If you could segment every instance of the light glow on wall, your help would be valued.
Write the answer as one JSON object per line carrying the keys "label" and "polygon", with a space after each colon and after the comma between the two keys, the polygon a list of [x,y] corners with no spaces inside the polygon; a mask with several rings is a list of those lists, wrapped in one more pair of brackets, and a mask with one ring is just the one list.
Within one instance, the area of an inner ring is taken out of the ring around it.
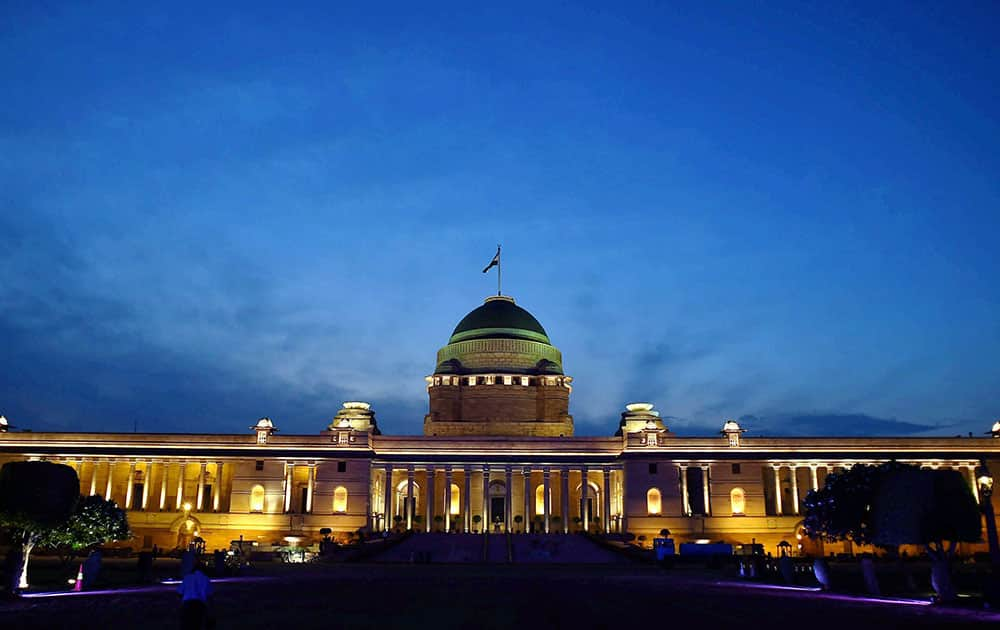
{"label": "light glow on wall", "polygon": [[265,493],[263,486],[259,485],[255,485],[251,490],[250,501],[250,512],[263,512]]}
{"label": "light glow on wall", "polygon": [[741,515],[745,513],[745,491],[741,488],[733,488],[730,493],[731,505],[732,513],[735,515]]}
{"label": "light glow on wall", "polygon": [[647,492],[647,513],[651,515],[659,515],[662,511],[662,505],[661,492],[656,488],[650,488]]}
{"label": "light glow on wall", "polygon": [[333,511],[336,513],[345,513],[347,510],[347,504],[348,494],[347,489],[343,486],[339,486],[334,490],[333,507]]}

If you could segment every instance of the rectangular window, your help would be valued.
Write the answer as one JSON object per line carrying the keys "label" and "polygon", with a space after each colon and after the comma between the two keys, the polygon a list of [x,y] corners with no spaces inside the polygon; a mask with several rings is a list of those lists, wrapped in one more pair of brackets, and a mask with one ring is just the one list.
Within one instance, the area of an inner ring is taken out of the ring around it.
{"label": "rectangular window", "polygon": [[513,381],[513,377],[511,376],[505,376],[507,375],[503,376],[503,381],[504,385],[512,385]]}
{"label": "rectangular window", "polygon": [[740,474],[741,472],[741,466],[739,463],[735,463],[733,464],[732,465],[732,474]]}
{"label": "rectangular window", "polygon": [[467,384],[471,386],[477,385],[476,384],[476,377],[472,376],[469,376],[467,380]]}
{"label": "rectangular window", "polygon": [[521,385],[524,386],[528,386],[529,384],[529,378],[527,377],[521,377]]}
{"label": "rectangular window", "polygon": [[267,433],[263,431],[259,431],[257,435],[257,443],[260,444],[266,444],[267,440]]}
{"label": "rectangular window", "polygon": [[257,460],[255,463],[255,470],[258,471],[263,471],[264,467],[264,461],[262,460]]}
{"label": "rectangular window", "polygon": [[342,473],[346,472],[346,461],[338,461],[337,464],[337,471],[338,473]]}
{"label": "rectangular window", "polygon": [[654,475],[658,474],[658,464],[656,463],[650,463],[648,466],[648,470],[650,475]]}

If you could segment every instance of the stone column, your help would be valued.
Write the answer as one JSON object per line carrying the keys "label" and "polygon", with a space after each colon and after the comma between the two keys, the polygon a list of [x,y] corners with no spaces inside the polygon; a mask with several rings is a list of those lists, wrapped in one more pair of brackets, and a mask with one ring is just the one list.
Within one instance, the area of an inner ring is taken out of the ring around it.
{"label": "stone column", "polygon": [[621,482],[616,482],[616,486],[618,494],[620,511],[619,526],[618,524],[619,533],[625,533],[628,531],[627,522],[627,511],[625,497],[624,495],[626,486],[625,483],[625,472],[623,467],[618,473]]}
{"label": "stone column", "polygon": [[976,466],[971,465],[966,467],[968,470],[969,481],[972,491],[974,497],[977,503],[981,503],[979,492],[977,479],[976,474]]}
{"label": "stone column", "polygon": [[213,511],[219,512],[220,507],[222,489],[224,465],[222,461],[218,461],[216,464],[216,479],[213,488]]}
{"label": "stone column", "polygon": [[451,532],[451,502],[452,494],[451,490],[452,482],[452,466],[445,466],[445,488],[443,505],[444,513],[444,524],[445,532]]}
{"label": "stone column", "polygon": [[531,524],[533,516],[532,503],[533,494],[531,486],[531,469],[525,466],[522,471],[524,491],[524,520],[523,524],[525,532],[531,531]]}
{"label": "stone column", "polygon": [[90,491],[89,495],[92,496],[96,495],[96,491],[97,473],[98,464],[97,460],[94,460],[92,467],[91,482],[90,487]]}
{"label": "stone column", "polygon": [[392,479],[393,467],[391,463],[384,466],[384,474],[385,478],[383,490],[383,531],[390,531],[392,527],[392,494],[393,490],[392,483]]}
{"label": "stone column", "polygon": [[780,465],[774,464],[776,465],[772,465],[774,472],[775,507],[777,516],[781,516],[783,511],[782,508],[782,501],[780,477]]}
{"label": "stone column", "polygon": [[463,528],[465,533],[471,533],[472,506],[471,499],[471,482],[472,470],[470,466],[464,466],[463,470],[464,480],[464,496],[462,501],[463,521]]}
{"label": "stone column", "polygon": [[124,510],[132,510],[132,505],[134,480],[136,464],[134,461],[130,463],[126,489]]}
{"label": "stone column", "polygon": [[611,517],[611,496],[612,488],[610,479],[611,473],[609,467],[603,467],[603,484],[604,488],[603,497],[603,505],[602,528],[605,534],[610,533]]}
{"label": "stone column", "polygon": [[109,459],[108,466],[108,474],[106,488],[104,497],[106,501],[111,499],[113,489],[112,484],[114,461]]}
{"label": "stone column", "polygon": [[164,511],[166,504],[166,495],[168,479],[168,463],[164,461],[161,464],[161,483],[159,505],[159,511]]}
{"label": "stone column", "polygon": [[687,465],[679,465],[679,472],[681,492],[681,501],[682,515],[687,516],[691,515],[691,510],[687,482]]}
{"label": "stone column", "polygon": [[291,507],[294,473],[294,464],[290,463],[286,463],[285,470],[284,495],[284,513],[291,513]]}
{"label": "stone column", "polygon": [[206,470],[207,462],[201,462],[199,468],[199,473],[197,479],[196,510],[201,511],[203,507],[204,491],[204,482]]}
{"label": "stone column", "polygon": [[152,480],[152,476],[153,460],[146,461],[143,487],[143,491],[141,499],[141,509],[145,511],[148,509],[148,504],[149,490]]}
{"label": "stone column", "polygon": [[313,500],[315,484],[316,464],[314,463],[308,466],[307,494],[306,501],[306,513],[312,513],[313,509]]}
{"label": "stone column", "polygon": [[[569,500],[570,500],[569,481],[569,467],[564,467],[560,469],[561,487],[561,499],[560,506],[561,510],[562,530],[564,534],[569,532],[570,515]],[[551,503],[551,498],[546,499]],[[548,490],[546,492],[548,496]]]}
{"label": "stone column", "polygon": [[482,489],[482,517],[483,533],[485,534],[488,530],[490,525],[489,518],[489,465],[484,465],[482,469],[483,478]]}
{"label": "stone column", "polygon": [[550,530],[551,500],[550,478],[551,472],[549,468],[545,467],[543,470],[543,501],[544,533],[548,534]]}
{"label": "stone column", "polygon": [[426,531],[431,533],[433,525],[435,504],[435,470],[433,466],[428,466],[426,474],[427,476],[427,504],[426,517]]}
{"label": "stone column", "polygon": [[589,487],[588,474],[588,469],[586,465],[581,468],[581,487],[580,510],[581,525],[584,531],[589,531],[589,526],[590,516],[588,506]]}
{"label": "stone column", "polygon": [[812,489],[814,491],[818,490],[818,472],[817,470],[818,466],[814,464],[815,465],[810,465],[810,477]]}
{"label": "stone column", "polygon": [[413,498],[414,478],[415,472],[414,467],[411,463],[407,468],[407,485],[406,506],[405,510],[406,518],[406,527],[408,531],[413,529],[413,519],[414,505]]}
{"label": "stone column", "polygon": [[703,499],[704,507],[704,515],[707,516],[711,515],[711,507],[710,502],[711,498],[710,489],[710,466],[708,465],[701,466],[702,470]]}
{"label": "stone column", "polygon": [[800,513],[797,480],[797,468],[794,464],[790,466],[792,485],[793,512],[796,516]]}
{"label": "stone column", "polygon": [[176,498],[175,503],[176,503],[175,510],[181,510],[183,502],[184,481],[185,463],[180,461]]}
{"label": "stone column", "polygon": [[512,505],[512,471],[511,466],[505,466],[505,513],[505,533],[509,533],[512,528],[512,516],[513,512]]}

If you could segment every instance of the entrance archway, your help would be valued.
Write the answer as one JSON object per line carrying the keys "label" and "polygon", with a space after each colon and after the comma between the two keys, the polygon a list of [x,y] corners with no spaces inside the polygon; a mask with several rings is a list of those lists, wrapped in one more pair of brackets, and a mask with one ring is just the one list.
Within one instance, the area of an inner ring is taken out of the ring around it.
{"label": "entrance archway", "polygon": [[505,531],[506,515],[506,486],[504,482],[499,480],[490,481],[489,488],[489,522],[493,532]]}

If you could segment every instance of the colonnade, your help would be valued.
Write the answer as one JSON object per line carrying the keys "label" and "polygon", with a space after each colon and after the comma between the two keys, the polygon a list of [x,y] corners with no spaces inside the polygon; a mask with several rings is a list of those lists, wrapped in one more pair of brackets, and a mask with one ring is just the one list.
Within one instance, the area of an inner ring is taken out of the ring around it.
{"label": "colonnade", "polygon": [[[774,498],[775,511],[778,516],[784,514],[781,472],[784,468],[790,469],[790,492],[792,500],[791,514],[796,515],[801,514],[801,503],[799,495],[798,478],[798,469],[809,468],[809,484],[811,490],[817,490],[819,486],[819,470],[823,469],[825,476],[839,469],[843,470],[848,469],[858,462],[827,463],[815,463],[797,464],[793,463],[770,463],[773,472]],[[940,462],[907,462],[916,464],[924,468],[948,468],[965,472],[973,494],[978,503],[980,500],[976,475],[977,462],[959,464],[944,464]],[[881,461],[866,462],[866,464],[881,464]]]}
{"label": "colonnade", "polygon": [[[417,472],[424,472],[420,499],[423,522],[420,527],[429,532],[433,531],[435,519],[439,516],[444,531],[483,532],[498,525],[505,531],[512,531],[516,516],[521,516],[524,528],[529,529],[534,516],[540,517],[539,526],[544,533],[570,532],[570,473],[580,474],[580,494],[578,512],[581,528],[589,530],[594,523],[604,531],[624,531],[622,483],[612,483],[612,477],[621,472],[621,467],[603,465],[543,466],[496,464],[405,464],[373,463],[373,486],[371,528],[382,531],[392,530],[394,517],[399,516],[409,530],[415,528],[415,489]],[[541,510],[536,509],[536,489],[531,476],[540,472],[542,492]],[[552,504],[554,476],[560,485],[561,504],[557,515]],[[492,498],[503,498],[503,514],[492,514],[490,503]],[[523,486],[523,501],[515,507],[513,498],[515,486]],[[473,487],[481,488],[481,504],[472,505]],[[405,482],[405,494],[394,501],[398,487]],[[458,505],[452,505],[453,486],[458,487]],[[435,489],[440,475],[445,487],[440,491]],[[455,483],[456,473],[461,475],[464,488]],[[603,503],[591,510],[591,501],[600,499]],[[439,494],[443,514],[436,514]],[[475,526],[474,516],[480,516],[479,528]],[[596,496],[591,497],[592,485],[597,488]],[[556,524],[553,517],[558,515],[560,523]]]}
{"label": "colonnade", "polygon": [[[83,476],[84,465],[90,465],[88,496],[97,495],[99,490],[105,500],[121,499],[123,508],[130,510],[145,510],[156,509],[163,511],[173,509],[179,511],[189,502],[191,509],[198,511],[219,511],[221,507],[224,462],[147,459],[83,458],[63,460],[59,462],[73,467],[80,478],[82,488],[88,485]],[[115,476],[115,467],[128,462],[128,471],[124,479],[124,493],[115,494],[115,483],[122,480]],[[198,466],[194,491],[186,495],[187,466]],[[167,506],[168,479],[176,472],[175,495],[173,505]],[[150,497],[154,470],[159,471],[159,487],[158,498]],[[208,466],[213,466],[211,496],[206,496],[206,488],[209,475]],[[102,468],[107,473],[102,488],[98,489],[98,478]],[[141,496],[134,497],[136,482],[140,477],[142,482]]]}

